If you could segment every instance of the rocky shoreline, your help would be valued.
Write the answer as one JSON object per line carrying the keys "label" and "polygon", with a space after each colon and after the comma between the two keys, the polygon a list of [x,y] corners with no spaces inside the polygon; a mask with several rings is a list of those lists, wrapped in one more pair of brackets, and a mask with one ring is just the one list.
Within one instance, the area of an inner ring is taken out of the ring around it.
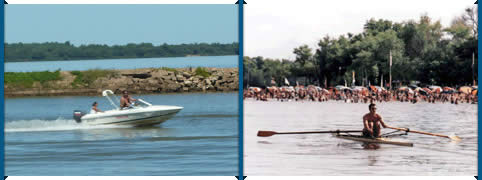
{"label": "rocky shoreline", "polygon": [[42,96],[73,96],[96,95],[100,95],[103,90],[108,89],[112,90],[117,94],[123,90],[127,90],[132,94],[148,94],[165,93],[188,92],[222,92],[237,91],[239,86],[238,68],[202,68],[203,74],[199,75],[196,68],[179,68],[175,69],[167,68],[150,68],[146,69],[120,70],[110,70],[112,75],[95,79],[92,83],[84,84],[75,84],[76,74],[69,71],[60,71],[61,80],[51,81],[46,83],[34,82],[32,87],[26,88],[5,84],[4,89],[5,97]]}

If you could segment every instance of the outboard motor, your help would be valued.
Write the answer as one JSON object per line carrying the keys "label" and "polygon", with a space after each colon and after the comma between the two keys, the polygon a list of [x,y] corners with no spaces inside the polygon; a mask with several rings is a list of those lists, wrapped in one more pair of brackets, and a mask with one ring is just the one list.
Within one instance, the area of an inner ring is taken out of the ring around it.
{"label": "outboard motor", "polygon": [[86,113],[82,111],[78,110],[74,110],[73,116],[74,120],[78,123],[81,123],[81,117],[85,115]]}

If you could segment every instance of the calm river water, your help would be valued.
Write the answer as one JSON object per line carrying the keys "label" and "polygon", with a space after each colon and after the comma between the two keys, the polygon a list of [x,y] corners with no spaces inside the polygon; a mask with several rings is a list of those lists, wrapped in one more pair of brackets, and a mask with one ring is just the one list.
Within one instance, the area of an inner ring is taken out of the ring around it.
{"label": "calm river water", "polygon": [[[415,104],[394,102],[377,104],[378,113],[382,115],[387,124],[396,127],[408,127],[414,130],[424,131],[449,135],[454,134],[462,138],[462,142],[453,142],[447,139],[443,138],[411,133],[406,136],[397,137],[398,140],[413,142],[415,147],[410,147],[382,144],[379,149],[373,150],[364,149],[362,143],[348,140],[338,139],[329,134],[279,135],[268,137],[256,137],[257,130],[288,131],[329,130],[346,129],[362,129],[362,116],[368,112],[368,104],[353,104],[333,101],[321,103],[311,102],[280,102],[276,101],[264,102],[245,100],[244,105],[244,146],[245,172],[246,176],[261,175],[451,175],[459,175],[472,176],[477,175],[477,105],[469,104],[435,104],[419,103]],[[384,128],[381,133],[391,132]]]}
{"label": "calm river water", "polygon": [[238,93],[192,93],[188,94],[135,95],[134,98],[141,98],[153,104],[175,105],[185,107],[175,117],[158,126],[146,128],[139,128],[112,126],[89,126],[76,124],[72,118],[73,109],[88,110],[93,101],[99,102],[99,108],[103,110],[111,109],[110,104],[102,97],[88,96],[64,97],[6,98],[5,148],[5,174],[9,176],[32,175],[169,175],[217,175],[234,176],[238,174]]}
{"label": "calm river water", "polygon": [[208,67],[227,68],[238,67],[238,56],[201,56],[197,57],[179,57],[157,58],[147,58],[125,59],[109,59],[87,60],[63,61],[47,61],[25,62],[11,62],[5,63],[5,72],[21,72],[44,71],[54,71],[60,69],[64,71],[97,69],[127,69],[150,68],[168,67],[171,68],[200,67]]}

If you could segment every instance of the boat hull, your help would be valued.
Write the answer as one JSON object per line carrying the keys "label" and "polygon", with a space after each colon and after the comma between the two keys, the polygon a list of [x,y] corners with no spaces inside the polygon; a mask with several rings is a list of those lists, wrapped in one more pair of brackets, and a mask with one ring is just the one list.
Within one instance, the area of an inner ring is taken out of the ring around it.
{"label": "boat hull", "polygon": [[413,147],[413,143],[407,142],[394,141],[390,140],[387,138],[367,138],[362,136],[356,135],[350,135],[338,134],[334,134],[335,137],[343,139],[351,140],[368,143],[388,144],[403,146]]}
{"label": "boat hull", "polygon": [[115,110],[107,111],[103,113],[90,114],[86,115],[81,118],[82,122],[91,125],[119,125],[142,126],[150,126],[160,124],[166,121],[171,118],[180,111],[183,107],[171,106],[154,106],[151,108],[129,109],[127,110]]}

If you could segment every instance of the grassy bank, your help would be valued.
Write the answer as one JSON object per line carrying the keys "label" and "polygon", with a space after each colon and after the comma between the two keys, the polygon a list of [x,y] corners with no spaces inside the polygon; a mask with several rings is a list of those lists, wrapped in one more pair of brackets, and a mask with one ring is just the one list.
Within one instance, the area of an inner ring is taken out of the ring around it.
{"label": "grassy bank", "polygon": [[90,86],[93,82],[99,78],[106,77],[114,77],[119,75],[118,73],[112,70],[108,70],[94,69],[95,70],[79,71],[71,71],[70,73],[75,76],[75,78],[73,82],[70,84],[74,87],[85,86]]}
{"label": "grassy bank", "polygon": [[61,80],[62,78],[60,74],[60,70],[59,70],[52,72],[48,71],[36,72],[5,72],[4,75],[4,81],[5,85],[18,87],[21,88],[32,88],[35,82],[37,82],[44,86],[47,85],[47,82],[52,81]]}
{"label": "grassy bank", "polygon": [[196,67],[195,74],[196,75],[197,75],[201,76],[205,78],[211,76],[211,73],[206,70],[206,69],[199,67],[197,69]]}
{"label": "grassy bank", "polygon": [[238,72],[236,68],[205,68],[201,67],[193,68],[170,68],[162,67],[160,68],[130,69],[118,70],[107,70],[97,69],[82,71],[62,71],[58,70],[52,72],[48,71],[38,72],[9,72],[5,73],[5,84],[4,89],[6,97],[35,96],[80,95],[87,95],[98,94],[106,89],[119,90],[129,90],[132,94],[183,92],[212,92],[221,91],[225,92],[238,90]]}

